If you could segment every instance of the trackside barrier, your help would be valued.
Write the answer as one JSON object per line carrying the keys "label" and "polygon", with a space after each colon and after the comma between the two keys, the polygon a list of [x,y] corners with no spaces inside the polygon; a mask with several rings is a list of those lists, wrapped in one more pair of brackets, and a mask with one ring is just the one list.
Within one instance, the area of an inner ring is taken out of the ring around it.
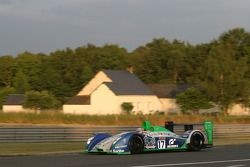
{"label": "trackside barrier", "polygon": [[[33,127],[23,126],[19,127],[13,126],[0,126],[0,142],[80,142],[78,141],[84,142],[95,133],[105,132],[106,133],[116,134],[122,132],[129,131],[133,131],[139,127],[135,126],[90,126],[70,127],[52,126],[48,127],[44,126],[31,126]],[[222,125],[214,125],[214,139],[227,138],[234,138],[249,139],[250,142],[250,124],[226,124]],[[174,130],[175,133],[179,134],[184,131],[184,126],[177,126]],[[203,129],[202,125],[194,125],[193,129]]]}

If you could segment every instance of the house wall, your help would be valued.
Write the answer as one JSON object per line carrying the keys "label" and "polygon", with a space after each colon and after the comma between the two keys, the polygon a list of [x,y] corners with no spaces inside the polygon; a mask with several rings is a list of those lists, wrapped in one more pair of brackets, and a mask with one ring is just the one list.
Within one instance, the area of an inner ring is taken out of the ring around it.
{"label": "house wall", "polygon": [[144,96],[131,95],[127,96],[118,96],[118,108],[119,112],[122,112],[121,104],[125,102],[129,102],[133,104],[134,107],[132,111],[137,112],[142,112],[143,114],[147,114],[151,112],[152,111],[157,111],[161,110],[161,104],[157,96]]}
{"label": "house wall", "polygon": [[26,110],[21,106],[23,105],[3,105],[2,109],[4,113],[5,112],[23,112]]}
{"label": "house wall", "polygon": [[66,114],[91,114],[91,105],[63,105],[63,113]]}
{"label": "house wall", "polygon": [[250,115],[250,108],[243,107],[241,104],[234,104],[228,111],[229,115]]}
{"label": "house wall", "polygon": [[91,95],[91,100],[92,110],[91,114],[119,114],[118,105],[118,99],[116,95],[104,84],[103,84],[97,88]]}
{"label": "house wall", "polygon": [[93,115],[98,114],[96,115],[115,114],[120,114],[122,111],[121,104],[125,102],[130,102],[132,103],[134,107],[133,111],[137,112],[141,111],[145,114],[149,113],[150,111],[154,111],[161,110],[162,106],[160,101],[159,100],[156,96],[116,96],[105,84],[101,84],[91,95],[91,105],[63,105],[63,111],[64,113],[73,114],[86,114]]}
{"label": "house wall", "polygon": [[104,82],[111,82],[113,81],[109,78],[108,77],[104,72],[100,71],[101,72],[98,72],[90,82],[77,94],[80,95],[89,95],[99,86]]}
{"label": "house wall", "polygon": [[176,103],[176,99],[165,98],[161,98],[159,99],[162,105],[162,109],[161,109],[162,111],[171,112],[179,112],[180,110],[177,104]]}
{"label": "house wall", "polygon": [[98,114],[96,115],[115,114],[119,114],[118,106],[117,101],[117,97],[105,84],[101,84],[97,89],[96,88],[92,94],[91,93],[90,100],[91,100],[90,105],[63,105],[63,112],[66,114],[86,114],[93,115]]}

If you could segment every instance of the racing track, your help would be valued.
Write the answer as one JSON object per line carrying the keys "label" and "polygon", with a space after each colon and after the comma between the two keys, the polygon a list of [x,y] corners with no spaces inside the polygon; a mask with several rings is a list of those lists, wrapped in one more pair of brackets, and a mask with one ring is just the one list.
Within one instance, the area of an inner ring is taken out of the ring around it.
{"label": "racing track", "polygon": [[245,145],[222,146],[200,151],[201,152],[174,152],[154,153],[150,153],[135,155],[95,155],[81,154],[47,155],[28,156],[10,157],[0,157],[0,167],[98,167],[114,167],[118,166],[123,167],[156,167],[173,166],[188,167],[192,166],[197,167],[250,167],[250,144]]}

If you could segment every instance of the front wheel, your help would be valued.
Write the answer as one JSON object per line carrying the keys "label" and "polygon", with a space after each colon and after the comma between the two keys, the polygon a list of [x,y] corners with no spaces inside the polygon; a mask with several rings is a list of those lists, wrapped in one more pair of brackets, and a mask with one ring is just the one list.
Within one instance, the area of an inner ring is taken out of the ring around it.
{"label": "front wheel", "polygon": [[138,135],[134,135],[130,138],[129,143],[129,147],[131,154],[138,154],[143,152],[144,145],[143,143],[143,139]]}
{"label": "front wheel", "polygon": [[191,137],[189,147],[190,150],[195,151],[200,151],[200,150],[204,144],[204,139],[203,135],[199,132],[194,132]]}

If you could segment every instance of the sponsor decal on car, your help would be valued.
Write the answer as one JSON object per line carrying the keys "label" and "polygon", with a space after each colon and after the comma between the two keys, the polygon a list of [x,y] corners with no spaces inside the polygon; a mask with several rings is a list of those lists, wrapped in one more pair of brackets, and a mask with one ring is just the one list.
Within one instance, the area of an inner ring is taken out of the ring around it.
{"label": "sponsor decal on car", "polygon": [[155,146],[145,146],[145,148],[149,149],[153,149],[157,147]]}
{"label": "sponsor decal on car", "polygon": [[156,141],[155,143],[155,138],[150,137],[148,136],[144,136],[144,138],[145,148],[150,149],[156,148],[156,143],[155,145]]}
{"label": "sponsor decal on car", "polygon": [[146,135],[150,137],[163,137],[176,136],[174,133],[168,132],[148,132],[144,135]]}
{"label": "sponsor decal on car", "polygon": [[115,146],[115,149],[126,148],[128,146],[126,145],[123,145],[119,146]]}
{"label": "sponsor decal on car", "polygon": [[177,148],[178,146],[179,145],[175,144],[176,140],[177,139],[173,138],[169,140],[167,148]]}
{"label": "sponsor decal on car", "polygon": [[125,151],[121,149],[119,149],[115,150],[114,148],[113,152],[118,152],[116,153],[123,152]]}

